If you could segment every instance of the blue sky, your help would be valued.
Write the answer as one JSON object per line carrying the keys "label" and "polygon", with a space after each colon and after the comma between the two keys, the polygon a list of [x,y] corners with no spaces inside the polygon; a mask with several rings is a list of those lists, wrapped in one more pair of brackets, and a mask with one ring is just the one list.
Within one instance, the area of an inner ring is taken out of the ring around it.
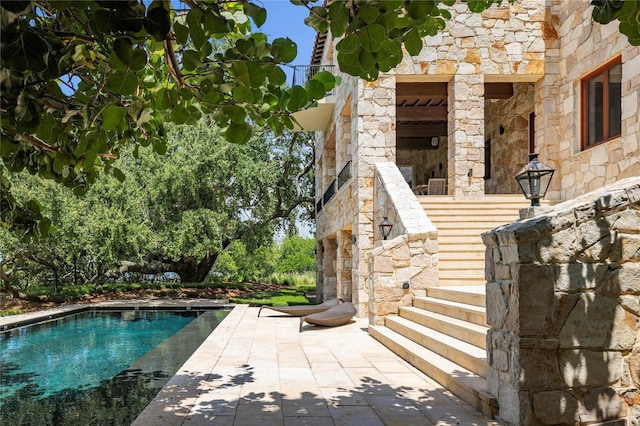
{"label": "blue sky", "polygon": [[312,28],[305,25],[304,20],[308,15],[308,11],[305,7],[292,5],[289,0],[256,0],[256,3],[261,5],[267,9],[267,18],[265,24],[257,30],[268,35],[270,40],[281,37],[288,37],[294,41],[298,47],[298,54],[296,59],[291,65],[309,65],[316,33]]}

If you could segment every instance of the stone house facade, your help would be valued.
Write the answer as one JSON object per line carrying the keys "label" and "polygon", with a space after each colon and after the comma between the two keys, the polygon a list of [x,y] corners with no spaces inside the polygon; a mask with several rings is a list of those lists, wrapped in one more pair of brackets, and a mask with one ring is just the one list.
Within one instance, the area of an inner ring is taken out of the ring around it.
{"label": "stone house facade", "polygon": [[[318,130],[316,148],[316,216],[318,248],[318,290],[323,298],[340,297],[353,301],[362,317],[369,315],[369,253],[382,242],[376,225],[393,212],[375,188],[376,163],[395,163],[410,189],[427,183],[430,178],[446,178],[448,195],[458,199],[479,199],[491,194],[519,194],[514,175],[526,164],[528,152],[538,152],[541,160],[557,170],[546,199],[567,200],[627,177],[640,175],[640,94],[640,48],[631,46],[614,23],[604,26],[593,22],[588,1],[526,0],[491,8],[481,14],[470,13],[463,3],[450,8],[453,16],[444,32],[425,38],[423,51],[416,57],[406,56],[397,68],[370,83],[342,74],[342,83],[328,98],[329,118],[313,117],[323,125]],[[333,65],[335,41],[329,34],[316,47],[314,65]],[[611,122],[620,121],[610,134],[602,134],[601,115],[603,90],[620,105],[610,107]],[[394,227],[392,237],[402,235],[403,227]]]}
{"label": "stone house facade", "polygon": [[[514,176],[526,163],[530,152],[538,153],[540,160],[556,169],[546,198],[562,204],[543,218],[482,236],[486,245],[487,317],[491,329],[487,338],[488,392],[496,396],[503,424],[587,424],[611,421],[615,424],[640,425],[640,320],[638,279],[640,219],[638,192],[640,171],[640,47],[632,47],[614,23],[603,26],[592,21],[589,1],[526,0],[495,6],[478,15],[468,11],[466,4],[454,4],[446,30],[425,40],[422,52],[416,58],[406,55],[398,67],[370,83],[342,74],[342,82],[301,125],[305,130],[316,130],[316,195],[317,289],[320,300],[338,297],[349,300],[373,326],[432,287],[440,286],[438,263],[438,231],[415,197],[433,179],[445,179],[445,194],[456,200],[482,200],[497,194],[519,194]],[[570,317],[574,324],[606,323],[625,336],[618,344],[604,330],[594,329],[593,339],[609,339],[607,344],[590,347],[589,331],[565,330],[553,321]],[[333,65],[335,40],[329,35],[318,37],[311,65]],[[377,227],[386,217],[395,225],[385,242]],[[577,320],[581,305],[595,313],[601,305],[606,313]],[[552,311],[539,304],[525,305],[527,300],[545,297]],[[612,188],[609,196],[601,188],[627,181],[626,188]],[[600,248],[595,260],[583,256],[594,251],[587,243]],[[533,370],[553,372],[550,376],[531,376]],[[411,282],[411,294],[399,285]],[[611,197],[622,202],[610,208]],[[567,243],[567,234],[578,235]],[[538,257],[525,256],[532,249]]]}

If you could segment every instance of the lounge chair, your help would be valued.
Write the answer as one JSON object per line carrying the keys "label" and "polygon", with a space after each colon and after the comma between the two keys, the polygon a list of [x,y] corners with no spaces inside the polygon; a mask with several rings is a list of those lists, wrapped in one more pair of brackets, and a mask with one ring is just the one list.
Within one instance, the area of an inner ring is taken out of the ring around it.
{"label": "lounge chair", "polygon": [[325,311],[304,316],[300,318],[300,323],[299,330],[301,333],[303,324],[305,322],[312,324],[329,327],[339,326],[347,323],[356,315],[357,311],[355,307],[350,302],[344,302]]}
{"label": "lounge chair", "polygon": [[293,316],[299,317],[317,313],[323,312],[327,310],[340,304],[343,301],[340,299],[331,299],[320,304],[312,305],[303,305],[281,306],[273,306],[265,305],[261,307],[258,313],[259,318],[261,311],[265,308]]}

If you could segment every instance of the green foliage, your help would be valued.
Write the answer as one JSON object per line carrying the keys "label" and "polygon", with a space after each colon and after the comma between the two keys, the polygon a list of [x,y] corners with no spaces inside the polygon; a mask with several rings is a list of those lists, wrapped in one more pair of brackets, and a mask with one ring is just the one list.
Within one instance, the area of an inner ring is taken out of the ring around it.
{"label": "green foliage", "polygon": [[230,298],[230,303],[248,304],[251,306],[260,306],[264,305],[279,306],[294,305],[309,304],[309,300],[304,295],[302,291],[298,290],[282,290],[278,291],[264,292],[254,294],[250,297],[240,297]]}
{"label": "green foliage", "polygon": [[303,238],[299,236],[290,236],[283,241],[280,250],[280,254],[277,269],[278,272],[289,273],[302,273],[315,271],[316,265],[316,257],[315,252],[316,244],[315,239],[307,238]]}
{"label": "green foliage", "polygon": [[236,241],[220,255],[213,272],[214,276],[219,276],[232,281],[265,281],[276,284],[296,286],[301,285],[315,285],[315,269],[316,265],[315,250],[315,240],[301,237],[296,235],[287,237],[277,246],[271,242],[250,251],[242,241]]}
{"label": "green foliage", "polygon": [[8,310],[0,310],[0,317],[8,316],[13,315],[17,315],[22,314],[22,310],[20,309],[10,309]]}
{"label": "green foliage", "polygon": [[[166,150],[166,123],[193,125],[205,114],[222,129],[222,135],[232,142],[247,143],[254,130],[267,126],[277,134],[294,127],[289,114],[324,96],[315,90],[308,94],[303,87],[285,88],[282,65],[290,62],[297,56],[297,45],[285,37],[268,43],[266,35],[252,32],[254,23],[259,27],[266,20],[266,10],[257,4],[246,1],[233,2],[103,1],[80,2],[34,0],[30,1],[3,1],[0,5],[1,40],[0,45],[1,132],[0,141],[2,162],[11,173],[28,172],[72,188],[76,195],[82,195],[104,174],[124,178],[113,165],[131,147],[150,146],[159,154]],[[46,237],[49,227],[37,203],[17,201],[4,177],[0,175],[0,227],[10,227],[27,239]],[[336,80],[325,78],[324,84],[334,87]]]}
{"label": "green foliage", "polygon": [[215,266],[214,274],[218,274],[231,281],[250,282],[260,281],[261,279],[270,275],[276,269],[276,260],[274,248],[272,241],[249,252],[246,245],[241,241],[235,241],[230,247],[221,254]]}
{"label": "green foliage", "polygon": [[44,181],[25,172],[10,175],[14,196],[20,200],[39,199],[58,230],[46,239],[25,241],[6,229],[0,229],[0,252],[3,258],[12,260],[3,269],[12,271],[12,284],[22,290],[39,282],[55,287],[71,284],[98,283],[116,279],[143,280],[146,273],[155,278],[167,279],[166,273],[178,274],[184,283],[202,281],[219,256],[230,245],[241,251],[231,267],[237,271],[229,276],[239,280],[251,280],[271,274],[275,269],[276,260],[271,245],[275,229],[294,221],[300,208],[313,208],[312,177],[308,174],[312,141],[305,134],[277,136],[257,132],[245,145],[228,144],[221,135],[221,129],[201,121],[189,126],[167,126],[167,152],[163,156],[156,154],[142,155],[135,149],[124,152],[117,165],[126,178],[123,182],[110,176],[97,182],[80,198],[51,181]]}
{"label": "green foliage", "polygon": [[594,6],[592,14],[594,21],[604,24],[611,22],[617,19],[619,22],[619,29],[622,34],[626,35],[631,45],[636,46],[640,45],[640,2],[636,1],[610,0],[592,0],[591,4]]}
{"label": "green foliage", "polygon": [[316,281],[315,270],[314,272],[298,273],[285,273],[277,272],[270,275],[265,281],[275,284],[294,286],[299,289],[309,292],[315,291],[316,285]]}

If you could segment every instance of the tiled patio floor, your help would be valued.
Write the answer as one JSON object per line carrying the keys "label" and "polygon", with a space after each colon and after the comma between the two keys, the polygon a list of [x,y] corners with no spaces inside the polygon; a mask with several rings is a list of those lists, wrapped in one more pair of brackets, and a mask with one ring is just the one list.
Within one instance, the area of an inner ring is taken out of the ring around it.
{"label": "tiled patio floor", "polygon": [[363,318],[342,327],[326,328],[305,325],[302,332],[298,332],[299,319],[265,310],[258,319],[258,308],[236,307],[208,338],[133,424],[137,426],[193,425],[276,426],[319,425],[358,426],[395,425],[402,426],[421,425],[485,425],[494,423],[455,397],[369,336],[366,330],[368,322]]}

